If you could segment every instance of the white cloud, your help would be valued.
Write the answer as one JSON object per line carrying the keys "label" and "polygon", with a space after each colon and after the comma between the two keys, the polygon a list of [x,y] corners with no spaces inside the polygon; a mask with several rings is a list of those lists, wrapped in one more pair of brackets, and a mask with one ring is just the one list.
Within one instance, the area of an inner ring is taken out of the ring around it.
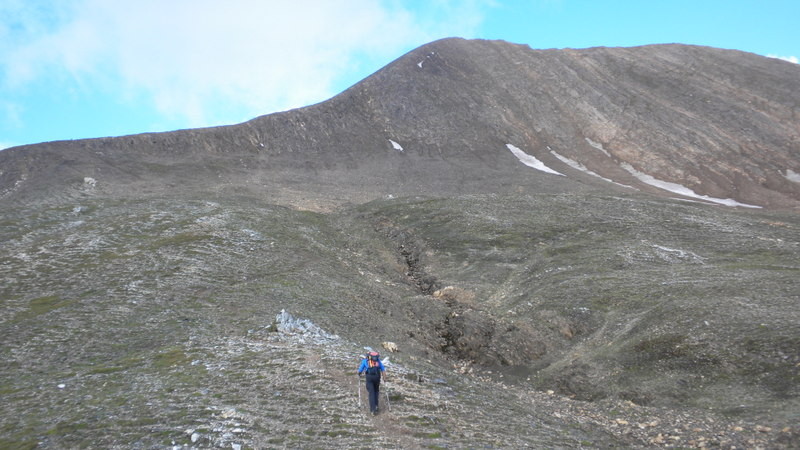
{"label": "white cloud", "polygon": [[780,56],[771,54],[767,57],[779,59],[790,62],[796,64],[800,64],[800,59],[797,58],[799,57],[793,56]]}
{"label": "white cloud", "polygon": [[4,127],[13,129],[23,127],[23,122],[21,118],[21,112],[22,108],[17,104],[12,102],[0,101],[0,120],[2,120]]}
{"label": "white cloud", "polygon": [[20,0],[3,0],[9,2],[0,8],[0,24],[0,39],[9,38],[0,47],[0,82],[7,88],[22,88],[44,77],[55,78],[75,89],[101,89],[128,101],[150,101],[164,116],[186,118],[190,126],[202,126],[228,120],[244,120],[256,115],[320,102],[337,93],[347,76],[365,75],[380,67],[363,67],[363,60],[381,65],[428,40],[451,35],[468,35],[482,22],[481,10],[491,4],[489,0],[476,0],[467,3],[435,0],[421,13],[404,9],[401,2],[365,0],[334,2],[326,0],[297,0],[282,2],[266,2],[258,0],[190,0],[121,2],[102,0],[79,0],[64,6],[64,2],[24,2]]}

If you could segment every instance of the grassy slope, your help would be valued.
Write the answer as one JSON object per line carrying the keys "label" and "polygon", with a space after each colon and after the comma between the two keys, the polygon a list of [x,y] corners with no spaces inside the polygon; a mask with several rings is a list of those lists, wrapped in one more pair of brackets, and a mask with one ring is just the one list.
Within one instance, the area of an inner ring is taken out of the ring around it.
{"label": "grassy slope", "polygon": [[380,212],[422,237],[427,246],[422,263],[446,285],[454,285],[474,292],[478,308],[490,312],[497,320],[525,321],[552,334],[541,336],[549,350],[540,361],[532,361],[526,375],[534,375],[536,384],[589,400],[614,395],[643,404],[682,405],[767,412],[797,399],[800,334],[798,293],[800,289],[800,234],[796,215],[735,211],[692,204],[612,197],[562,196],[466,198],[386,204]]}
{"label": "grassy slope", "polygon": [[[503,442],[504,430],[496,429],[509,403],[520,410],[514,425],[541,424],[516,436],[520,445],[579,445],[580,441],[625,443],[625,439],[567,420],[554,422],[522,401],[499,396],[491,381],[476,384],[448,370],[473,349],[490,356],[474,371],[497,370],[531,388],[550,388],[582,398],[621,397],[642,404],[707,407],[782,419],[797,414],[797,361],[798,223],[796,216],[733,211],[696,205],[610,197],[579,197],[567,195],[394,200],[374,203],[331,215],[289,210],[244,198],[215,201],[140,200],[127,202],[90,199],[63,206],[6,210],[0,223],[0,337],[3,341],[0,395],[6,408],[0,422],[4,444],[60,446],[186,443],[194,431],[215,443],[244,441],[265,446],[348,438],[351,445],[377,440],[418,445],[448,435],[451,443]],[[399,381],[397,389],[408,396],[395,413],[408,423],[387,437],[351,407],[350,357],[364,345],[377,345],[385,339],[401,343],[406,371],[447,379],[452,393],[436,391],[438,385]],[[313,342],[284,342],[266,332],[281,308],[310,319],[344,339],[327,361]],[[457,286],[462,294],[448,301],[428,295],[416,287],[398,245],[413,246],[414,268],[439,287]],[[429,365],[440,358],[436,350],[449,339],[448,365]],[[468,433],[467,421],[477,416],[484,434]],[[519,346],[537,356],[531,359],[510,357]],[[453,400],[430,405],[432,392]],[[488,330],[484,343],[468,332]],[[301,415],[294,411],[303,401],[310,404]],[[449,319],[455,312],[463,318],[457,325]],[[519,336],[537,341],[526,347]],[[401,441],[413,429],[411,441]]]}

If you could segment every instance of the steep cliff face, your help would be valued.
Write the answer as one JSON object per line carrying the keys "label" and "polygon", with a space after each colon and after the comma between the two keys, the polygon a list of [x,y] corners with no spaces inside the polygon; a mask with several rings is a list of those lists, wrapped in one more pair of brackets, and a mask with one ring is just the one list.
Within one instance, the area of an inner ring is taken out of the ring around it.
{"label": "steep cliff face", "polygon": [[[3,198],[36,196],[35,191],[49,188],[62,195],[68,187],[82,186],[85,176],[98,181],[96,187],[119,193],[186,189],[266,195],[283,204],[310,207],[365,201],[387,195],[511,192],[572,192],[637,189],[659,195],[679,195],[713,203],[795,209],[800,202],[800,115],[800,66],[737,51],[679,45],[573,50],[537,50],[500,41],[445,39],[416,49],[329,101],[296,110],[264,116],[233,126],[78,141],[38,144],[1,153]],[[525,159],[560,173],[562,177],[525,166]]]}

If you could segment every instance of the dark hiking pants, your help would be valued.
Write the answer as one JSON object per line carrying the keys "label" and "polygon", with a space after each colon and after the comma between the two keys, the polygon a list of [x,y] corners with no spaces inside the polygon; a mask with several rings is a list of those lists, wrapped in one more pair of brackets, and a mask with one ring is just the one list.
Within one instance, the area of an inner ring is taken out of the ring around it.
{"label": "dark hiking pants", "polygon": [[379,399],[380,375],[366,375],[366,387],[369,394],[370,411],[374,413],[378,411],[379,405]]}

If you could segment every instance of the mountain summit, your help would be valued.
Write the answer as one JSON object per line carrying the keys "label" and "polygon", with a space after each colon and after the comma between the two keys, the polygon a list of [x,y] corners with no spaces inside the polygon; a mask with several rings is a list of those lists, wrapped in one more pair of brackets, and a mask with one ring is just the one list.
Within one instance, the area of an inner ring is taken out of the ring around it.
{"label": "mountain summit", "polygon": [[279,203],[313,209],[395,195],[507,192],[578,192],[596,190],[634,190],[735,206],[796,209],[800,203],[800,116],[800,67],[791,63],[737,51],[681,45],[659,45],[630,48],[594,48],[582,50],[538,50],[501,41],[450,39],[439,40],[410,52],[338,96],[316,105],[264,116],[233,126],[25,146],[0,154],[0,186],[4,198],[29,198],[42,189],[64,196],[64,190],[82,186],[84,178],[96,180],[98,190],[140,194],[175,189],[248,192],[273,198]]}

